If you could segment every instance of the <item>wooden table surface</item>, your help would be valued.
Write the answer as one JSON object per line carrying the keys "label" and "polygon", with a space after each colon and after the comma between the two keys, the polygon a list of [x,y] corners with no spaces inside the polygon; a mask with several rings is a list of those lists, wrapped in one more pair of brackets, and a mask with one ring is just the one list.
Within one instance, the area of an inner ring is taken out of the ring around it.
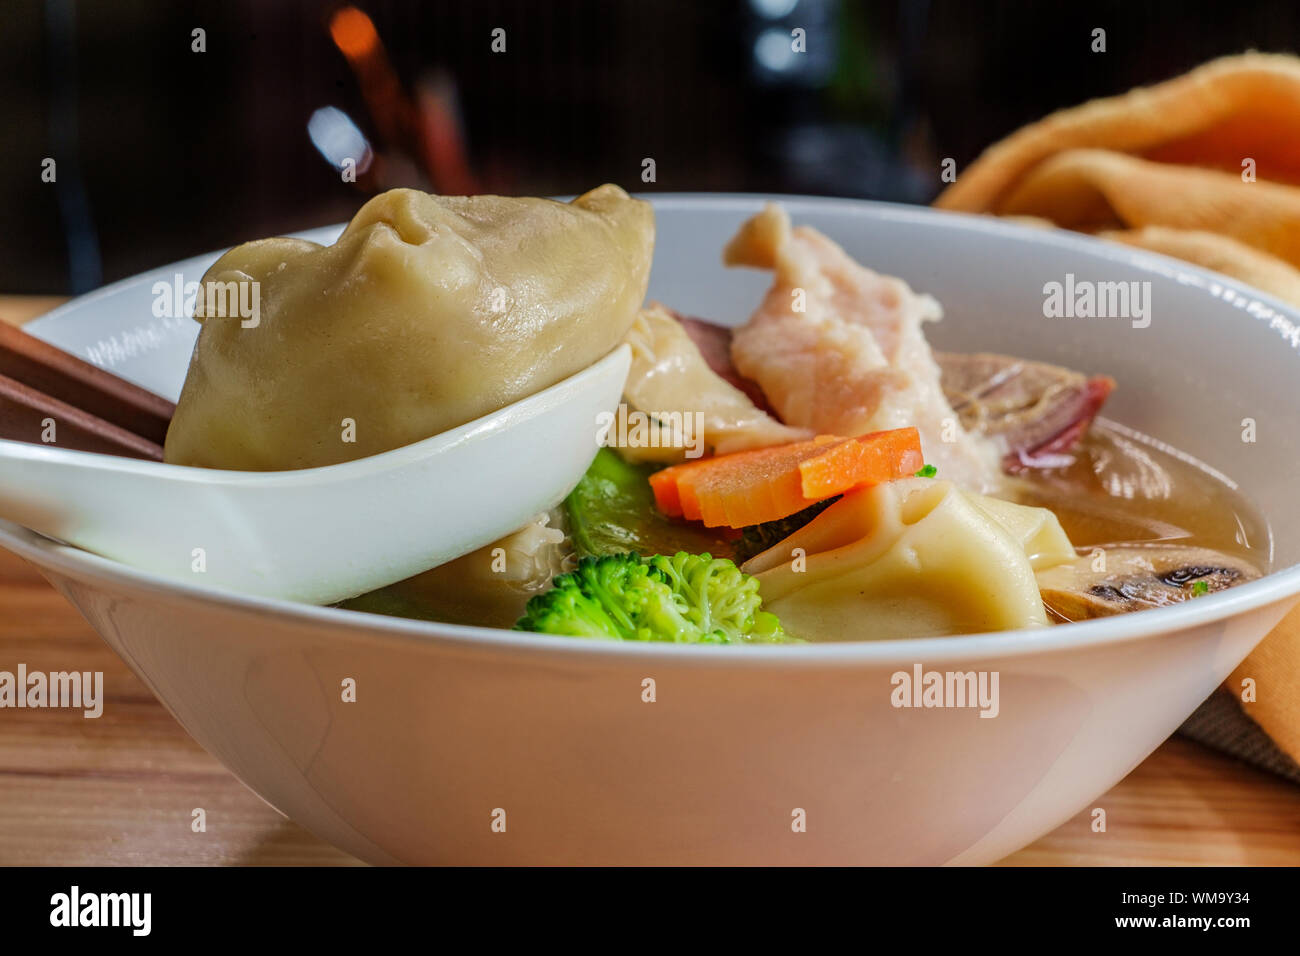
{"label": "wooden table surface", "polygon": [[[322,842],[263,803],[194,742],[78,614],[29,565],[0,550],[0,670],[15,670],[20,661],[31,671],[88,670],[104,672],[104,714],[99,719],[85,720],[77,710],[0,710],[0,865],[193,865],[360,865],[355,858]],[[1094,805],[1107,809],[1107,833],[1093,833],[1086,811],[1003,862],[1010,865],[1251,864],[1300,866],[1300,788],[1175,736]],[[0,318],[18,323],[46,311],[60,300],[0,296]],[[208,824],[206,833],[191,832],[191,810],[204,807]]]}

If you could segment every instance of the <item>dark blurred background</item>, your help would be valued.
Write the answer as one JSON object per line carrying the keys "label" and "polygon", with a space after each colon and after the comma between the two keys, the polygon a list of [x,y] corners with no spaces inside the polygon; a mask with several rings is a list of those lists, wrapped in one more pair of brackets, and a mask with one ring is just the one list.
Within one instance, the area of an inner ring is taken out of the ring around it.
{"label": "dark blurred background", "polygon": [[[253,238],[346,220],[372,190],[400,184],[450,191],[568,195],[611,180],[632,191],[771,191],[928,202],[939,190],[941,161],[951,156],[960,169],[992,141],[1051,110],[1173,76],[1211,57],[1244,50],[1293,51],[1300,47],[1300,5],[1294,0],[1064,3],[954,0],[357,0],[355,6],[322,0],[98,0],[5,0],[0,11],[0,130],[0,293],[77,293],[156,265]],[[1106,52],[1093,53],[1093,29],[1105,29]],[[54,183],[41,180],[46,158],[55,159]],[[355,164],[357,183],[344,182],[345,159]],[[654,182],[643,181],[646,158],[654,159]],[[792,50],[802,29],[804,52]]]}

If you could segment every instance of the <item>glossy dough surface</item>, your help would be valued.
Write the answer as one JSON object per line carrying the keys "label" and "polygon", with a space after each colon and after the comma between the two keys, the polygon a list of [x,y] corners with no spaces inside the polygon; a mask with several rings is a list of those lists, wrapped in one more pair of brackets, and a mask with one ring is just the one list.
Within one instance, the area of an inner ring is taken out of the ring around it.
{"label": "glossy dough surface", "polygon": [[[624,395],[627,406],[651,416],[669,416],[655,423],[661,434],[649,445],[643,442],[617,446],[629,460],[644,460],[674,463],[682,461],[693,437],[717,455],[797,441],[812,437],[810,430],[787,427],[756,407],[749,397],[713,371],[681,323],[659,303],[652,303],[639,313],[625,341],[632,350],[632,364]],[[694,422],[697,415],[702,435],[691,435],[689,424],[679,427],[679,423]]]}
{"label": "glossy dough surface", "polygon": [[[453,428],[544,389],[583,369],[615,347],[627,332],[644,298],[653,251],[654,229],[652,207],[607,184],[566,204],[537,198],[435,196],[413,190],[392,190],[367,202],[332,247],[290,238],[265,239],[233,248],[213,265],[204,280],[258,282],[260,314],[255,327],[244,327],[239,318],[200,318],[202,327],[165,447],[167,462],[247,470],[282,470],[330,464],[391,450]],[[346,441],[346,419],[353,421],[352,441]]]}
{"label": "glossy dough surface", "polygon": [[949,481],[919,478],[891,482],[847,494],[803,528],[745,564],[744,570],[758,575],[765,609],[777,614],[789,633],[815,640],[859,640],[896,639],[1027,628],[1048,624],[1033,571],[1075,558],[1075,552],[1052,512],[968,494]]}

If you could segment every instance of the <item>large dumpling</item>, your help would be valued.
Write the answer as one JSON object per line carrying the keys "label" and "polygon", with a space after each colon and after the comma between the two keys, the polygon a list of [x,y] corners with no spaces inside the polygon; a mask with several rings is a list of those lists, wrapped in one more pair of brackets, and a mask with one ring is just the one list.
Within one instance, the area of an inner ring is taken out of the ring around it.
{"label": "large dumpling", "polygon": [[201,296],[195,317],[203,324],[164,450],[171,463],[249,470],[280,470],[331,464],[397,448],[462,424],[559,382],[612,350],[626,334],[645,296],[655,233],[651,206],[607,184],[566,204],[542,199],[489,196],[443,197],[401,188],[367,201],[332,247],[286,237],[250,242],[226,252],[207,273],[203,283],[256,283],[258,312],[254,322],[203,313]]}
{"label": "large dumpling", "polygon": [[744,571],[758,576],[765,609],[777,614],[789,633],[812,640],[894,639],[1016,629],[1046,625],[1047,621],[1034,574],[1035,569],[1074,559],[1074,550],[1052,512],[964,493],[953,482],[920,478],[890,482],[848,494],[791,536],[744,564]]}

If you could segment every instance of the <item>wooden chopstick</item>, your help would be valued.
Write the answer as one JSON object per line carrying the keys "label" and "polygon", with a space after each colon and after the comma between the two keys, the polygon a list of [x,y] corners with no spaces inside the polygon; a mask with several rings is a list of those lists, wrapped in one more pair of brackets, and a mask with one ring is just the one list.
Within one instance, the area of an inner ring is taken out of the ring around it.
{"label": "wooden chopstick", "polygon": [[0,437],[57,447],[160,461],[167,428],[174,412],[173,403],[9,325],[0,322]]}

